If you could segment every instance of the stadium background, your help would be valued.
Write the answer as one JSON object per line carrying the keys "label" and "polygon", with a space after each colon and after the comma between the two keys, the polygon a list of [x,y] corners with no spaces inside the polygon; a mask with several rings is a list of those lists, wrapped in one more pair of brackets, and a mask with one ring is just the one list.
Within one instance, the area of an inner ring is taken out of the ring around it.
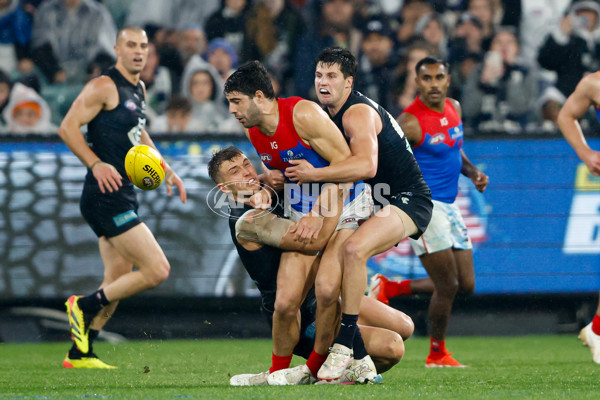
{"label": "stadium background", "polygon": [[[465,150],[475,164],[490,176],[491,183],[484,196],[474,191],[470,182],[461,181],[459,199],[473,240],[477,288],[473,297],[457,299],[450,334],[498,334],[574,332],[593,312],[600,280],[600,180],[590,174],[563,139],[516,139],[497,137],[488,139],[467,138]],[[103,270],[94,235],[80,216],[78,204],[85,168],[56,136],[6,137],[0,140],[0,329],[0,341],[66,340],[66,326],[63,320],[62,303],[69,294],[91,292],[101,280]],[[206,163],[213,149],[232,144],[255,156],[248,142],[238,137],[174,136],[155,136],[158,148],[183,178],[188,190],[188,201],[184,206],[174,197],[167,197],[163,187],[151,192],[139,191],[141,203],[140,214],[156,235],[172,265],[171,277],[156,289],[122,302],[116,317],[109,322],[106,330],[128,338],[211,337],[260,337],[269,335],[268,326],[259,314],[258,293],[239,261],[230,239],[225,218],[210,210],[206,202],[207,194],[214,186],[207,174]],[[406,242],[369,261],[369,273],[382,272],[396,278],[424,277],[424,270]],[[418,334],[426,334],[427,297],[394,298],[392,304],[404,310],[415,319]],[[600,139],[592,139],[590,145],[600,148]]]}
{"label": "stadium background", "polygon": [[[290,22],[276,35],[272,54],[262,56],[280,84],[282,96],[303,94],[294,78],[302,76],[305,92],[312,86],[312,57],[304,47],[296,49],[303,62],[294,63],[291,47],[284,52],[287,34],[297,36],[313,52],[321,41],[328,25],[324,5],[355,6],[346,28],[355,39],[363,35],[394,37],[394,46],[384,68],[376,67],[356,41],[351,49],[358,52],[363,91],[389,102],[393,115],[400,113],[397,96],[393,101],[376,90],[393,88],[394,95],[405,94],[410,47],[431,51],[421,40],[432,41],[424,29],[437,21],[443,35],[433,54],[446,54],[453,65],[453,94],[465,106],[469,100],[484,106],[465,123],[465,150],[474,163],[492,178],[485,196],[473,191],[470,182],[461,181],[459,200],[475,245],[476,292],[473,297],[456,299],[449,335],[508,334],[575,332],[593,315],[600,285],[600,180],[590,175],[557,130],[554,119],[543,115],[544,104],[559,104],[570,91],[563,80],[575,83],[582,73],[599,69],[600,23],[596,25],[593,36],[584,35],[588,48],[566,45],[566,49],[581,53],[558,57],[551,38],[563,28],[561,21],[569,14],[575,24],[583,21],[574,14],[577,2],[600,14],[598,3],[583,0],[543,2],[535,0],[287,0],[301,11],[285,15],[301,16],[309,29],[303,32]],[[205,58],[220,48],[233,61],[244,62],[244,24],[239,24],[259,1],[247,1],[240,15],[224,15],[226,0],[85,0],[87,10],[109,7],[96,16],[112,15],[95,33],[86,19],[77,34],[65,34],[70,24],[40,28],[29,46],[19,41],[32,37],[5,34],[13,25],[5,23],[16,16],[24,33],[50,13],[35,10],[51,0],[13,0],[0,4],[0,51],[17,44],[14,60],[0,86],[18,82],[39,92],[36,101],[47,101],[49,123],[55,126],[48,136],[16,130],[0,118],[0,341],[68,340],[63,304],[66,295],[91,292],[101,280],[102,268],[95,237],[80,215],[78,204],[85,169],[54,132],[84,83],[101,69],[96,60],[85,67],[68,69],[79,73],[63,82],[55,81],[52,68],[44,71],[43,41],[61,32],[81,50],[100,42],[99,36],[131,22],[146,26],[161,61],[150,73],[148,104],[155,111],[147,126],[160,149],[185,181],[190,197],[187,205],[166,196],[163,189],[140,193],[140,214],[158,238],[172,264],[172,276],[156,289],[122,302],[116,317],[107,324],[108,339],[151,337],[269,337],[268,326],[259,315],[258,293],[240,264],[230,241],[226,221],[207,207],[206,196],[213,186],[206,172],[206,161],[213,148],[233,144],[254,155],[247,141],[233,134],[222,124],[213,131],[160,135],[156,121],[165,111],[170,96],[187,93],[182,74],[187,57]],[[538,82],[538,94],[507,95],[504,91],[526,88],[525,83],[486,93],[484,101],[466,91],[468,76],[461,76],[462,66],[484,64],[493,32],[503,27],[516,35],[522,48],[510,76],[520,82],[532,73]],[[405,241],[397,247],[369,261],[369,274],[381,272],[396,278],[423,277],[425,272]],[[427,334],[427,296],[393,299],[392,304],[413,316],[419,335]],[[480,47],[475,53],[460,53],[465,39],[457,33],[464,24],[481,32]],[[591,111],[583,121],[591,146],[600,149],[600,127]],[[213,76],[215,103],[226,115],[226,107],[219,96],[222,80]],[[38,66],[25,75],[20,62],[33,55]],[[83,60],[80,53],[70,51],[63,67]],[[526,96],[531,103],[526,111],[509,100]],[[9,68],[12,52],[2,52],[0,67]],[[582,26],[576,25],[572,40],[581,42]],[[546,47],[545,66],[535,56]],[[16,107],[16,90],[5,101]],[[164,88],[159,77],[173,79]],[[555,88],[555,83],[564,92],[557,96]],[[13,116],[5,102],[6,116]]]}

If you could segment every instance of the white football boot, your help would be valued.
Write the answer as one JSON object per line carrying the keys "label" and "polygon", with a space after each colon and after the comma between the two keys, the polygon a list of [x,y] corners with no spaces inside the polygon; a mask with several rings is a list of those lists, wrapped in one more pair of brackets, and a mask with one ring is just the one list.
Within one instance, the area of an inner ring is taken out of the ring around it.
{"label": "white football boot", "polygon": [[584,345],[589,347],[593,357],[593,361],[598,364],[600,364],[600,335],[595,334],[592,330],[592,323],[587,324],[580,332],[578,338],[582,341]]}
{"label": "white football boot", "polygon": [[353,352],[350,348],[335,342],[334,345],[329,349],[329,353],[327,358],[319,370],[317,376],[319,380],[325,380],[329,381],[338,379],[342,376],[344,372],[353,361]]}
{"label": "white football boot", "polygon": [[270,372],[266,371],[258,374],[242,374],[236,375],[230,378],[230,386],[257,386],[268,385],[267,380],[269,373]]}
{"label": "white football boot", "polygon": [[340,378],[328,381],[326,380],[321,380],[315,384],[370,384],[381,383],[383,380],[381,375],[377,373],[373,362],[370,356],[366,355],[363,359],[354,360],[343,373]]}
{"label": "white football boot", "polygon": [[267,381],[269,385],[307,385],[314,384],[317,380],[312,374],[306,363],[292,368],[282,369],[269,374]]}

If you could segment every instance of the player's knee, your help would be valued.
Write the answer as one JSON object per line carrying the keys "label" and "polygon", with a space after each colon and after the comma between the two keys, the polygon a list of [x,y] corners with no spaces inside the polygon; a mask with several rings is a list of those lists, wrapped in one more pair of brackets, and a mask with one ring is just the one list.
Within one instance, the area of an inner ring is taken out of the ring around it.
{"label": "player's knee", "polygon": [[437,292],[438,296],[449,298],[454,298],[459,290],[459,282],[457,276],[450,276],[442,281],[435,283],[435,289]]}
{"label": "player's knee", "polygon": [[386,354],[388,354],[388,358],[390,363],[394,365],[400,362],[403,357],[405,353],[405,349],[404,342],[401,336],[399,335],[387,343]]}
{"label": "player's knee", "polygon": [[381,349],[381,354],[375,355],[371,355],[374,363],[376,367],[378,373],[382,373],[390,369],[401,361],[405,353],[404,343],[401,337],[398,335],[393,339],[385,342],[385,343]]}
{"label": "player's knee", "polygon": [[473,294],[475,289],[475,280],[473,279],[467,279],[469,280],[464,280],[460,282],[459,293],[460,294],[464,296],[469,296]]}
{"label": "player's knee", "polygon": [[358,240],[356,240],[351,237],[344,243],[344,252],[343,254],[345,263],[343,264],[346,265],[346,260],[365,260],[369,257],[366,253],[364,245],[361,245]]}
{"label": "player's knee", "polygon": [[399,323],[400,323],[400,325],[397,331],[397,333],[401,336],[403,340],[406,340],[410,338],[414,332],[415,328],[414,322],[411,317],[405,314],[404,314],[401,319]]}
{"label": "player's knee", "polygon": [[317,299],[317,303],[322,307],[328,307],[338,303],[339,299],[340,291],[340,285],[336,282],[323,282],[317,281],[315,285],[315,294]]}
{"label": "player's knee", "polygon": [[166,259],[154,266],[147,275],[148,282],[151,287],[155,287],[168,279],[170,272],[170,265]]}
{"label": "player's knee", "polygon": [[274,306],[274,314],[281,318],[296,318],[299,308],[298,302],[291,298],[287,297],[277,297]]}

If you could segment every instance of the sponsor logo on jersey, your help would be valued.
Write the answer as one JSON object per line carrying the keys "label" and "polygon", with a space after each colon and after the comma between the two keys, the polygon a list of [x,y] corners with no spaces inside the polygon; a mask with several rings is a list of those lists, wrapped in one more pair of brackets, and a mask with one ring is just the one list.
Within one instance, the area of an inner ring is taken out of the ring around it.
{"label": "sponsor logo on jersey", "polygon": [[[280,154],[282,161],[287,163],[292,160],[303,159],[307,158],[300,148],[300,146],[296,147],[297,148],[286,150],[288,151],[281,151]],[[300,153],[294,153],[294,151],[292,151],[297,149],[301,151]]]}

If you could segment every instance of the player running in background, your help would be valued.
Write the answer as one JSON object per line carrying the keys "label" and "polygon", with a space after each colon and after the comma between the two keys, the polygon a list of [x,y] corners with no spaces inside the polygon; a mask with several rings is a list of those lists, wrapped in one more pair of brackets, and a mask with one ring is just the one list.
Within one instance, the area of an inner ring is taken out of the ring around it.
{"label": "player running in background", "polygon": [[[268,75],[263,65],[257,61],[251,61],[238,68],[228,79],[225,85],[225,93],[229,103],[229,110],[244,127],[247,135],[263,162],[268,168],[283,171],[295,160],[305,160],[318,169],[341,162],[350,156],[350,149],[335,125],[316,103],[298,97],[276,98]],[[313,285],[316,269],[315,256],[286,251],[282,254],[278,277],[278,287],[273,318],[273,353],[270,373],[289,368],[294,346],[300,334],[297,324],[297,313],[308,291]],[[324,213],[329,211],[321,204],[320,192],[322,185],[303,185],[289,184],[286,199],[291,219],[298,222],[294,229],[299,240],[310,241],[316,238],[322,226]],[[348,193],[348,202],[344,207],[334,234],[328,243],[323,259],[327,259],[327,254],[339,254],[343,236],[337,233],[356,230],[360,220],[368,218],[372,208],[372,202],[369,187],[361,183],[352,186]],[[307,366],[314,377],[325,359],[331,342],[319,337],[320,324],[318,323],[314,350],[307,360]],[[364,359],[359,360],[351,366],[365,372],[359,380],[373,380],[376,375],[372,361],[366,354]],[[264,190],[254,195],[253,205],[261,208],[261,203],[270,204],[269,192]],[[321,320],[321,310],[324,305],[319,303],[316,320]],[[329,263],[323,261],[321,270],[330,267]],[[328,317],[326,324],[331,324],[332,320]],[[369,365],[364,369],[361,363]],[[326,312],[329,317],[333,312]]]}
{"label": "player running in background", "polygon": [[[105,75],[91,80],[81,91],[62,122],[58,133],[70,149],[88,169],[80,202],[80,208],[84,218],[98,237],[99,249],[104,265],[104,279],[98,290],[86,296],[70,296],[66,303],[72,337],[74,342],[63,363],[64,368],[115,368],[100,361],[93,352],[93,343],[99,332],[116,310],[118,301],[154,287],[167,279],[170,269],[169,263],[152,233],[137,215],[138,204],[132,183],[126,177],[124,161],[127,152],[133,145],[144,144],[155,147],[144,127],[146,119],[145,112],[145,88],[140,79],[140,74],[146,62],[148,53],[148,41],[145,31],[138,27],[126,27],[119,31],[115,47],[117,58],[116,66]],[[186,202],[186,192],[182,181],[165,162],[167,193],[171,195],[173,185],[177,186],[181,201]],[[80,128],[87,124],[87,141]]]}
{"label": "player running in background", "polygon": [[[357,66],[355,58],[348,50],[337,47],[331,47],[323,50],[316,60],[315,87],[318,98],[349,144],[352,154],[347,160],[318,169],[305,160],[291,160],[292,166],[286,170],[286,176],[295,182],[351,182],[363,180],[372,186],[374,201],[381,209],[354,232],[348,232],[336,258],[327,261],[328,268],[319,270],[315,286],[319,308],[324,304],[336,304],[341,290],[342,302],[342,317],[339,332],[325,362],[318,373],[318,379],[337,379],[354,360],[369,357],[357,325],[358,315],[367,285],[366,263],[369,258],[390,248],[408,236],[418,238],[425,229],[431,217],[432,206],[429,189],[413,156],[410,147],[396,121],[387,111],[367,97],[352,89]],[[330,331],[331,339],[335,336],[334,331]]]}
{"label": "player running in background", "polygon": [[[413,149],[414,155],[431,190],[434,207],[431,221],[425,233],[417,240],[410,240],[413,250],[420,258],[433,284],[433,293],[430,301],[429,315],[431,329],[430,351],[426,361],[426,367],[463,367],[445,348],[445,339],[453,302],[457,292],[472,294],[475,286],[472,246],[466,227],[455,201],[458,191],[458,180],[461,173],[471,179],[478,191],[484,192],[490,179],[470,162],[462,149],[463,141],[463,129],[460,104],[455,100],[446,97],[450,81],[448,64],[441,60],[427,56],[416,64],[416,82],[420,93],[411,105],[407,107],[399,117],[399,123]],[[389,281],[383,276],[375,275],[372,295],[385,302],[399,292],[410,289],[410,281],[397,282]],[[426,280],[418,280],[421,285],[430,283]]]}
{"label": "player running in background", "polygon": [[[244,240],[239,240],[239,226],[244,214],[252,208],[244,198],[248,199],[248,194],[260,190],[256,170],[242,152],[234,147],[228,147],[214,154],[208,165],[209,174],[221,190],[229,195],[232,200],[229,221],[232,238],[244,266],[260,291],[263,309],[271,321],[275,299],[277,272],[282,251],[278,248]],[[400,361],[404,353],[403,341],[412,335],[414,328],[412,321],[407,315],[372,299],[366,299],[361,305],[359,322],[365,338],[365,345],[372,357],[378,371],[383,373]],[[307,358],[311,355],[314,344],[316,309],[316,297],[312,289],[300,308],[300,338],[294,349],[294,354]],[[237,375],[231,378],[231,385],[242,385],[265,384],[269,381],[267,372],[255,375]],[[338,214],[326,218],[321,233],[330,237],[337,223]],[[283,246],[290,247],[294,235],[288,231],[279,237]],[[355,382],[359,377],[352,375],[356,370],[348,369],[342,378],[342,382]],[[294,384],[307,384],[315,381],[311,373],[303,374],[304,380],[291,379]],[[262,227],[267,231],[272,230],[272,216],[265,213],[260,217],[268,221]],[[278,224],[283,224],[290,228],[294,223],[287,219],[279,218]],[[296,241],[297,250],[301,250],[303,244]],[[307,369],[306,365],[301,365],[299,369]]]}
{"label": "player running in background", "polygon": [[[600,176],[600,152],[590,148],[585,138],[578,120],[584,116],[591,106],[594,106],[599,122],[600,120],[600,71],[588,75],[581,79],[575,90],[567,99],[558,116],[558,125],[564,137],[587,167],[590,172],[596,176]],[[592,321],[581,330],[579,337],[590,349],[592,353],[594,362],[600,365],[600,300],[595,315]]]}

